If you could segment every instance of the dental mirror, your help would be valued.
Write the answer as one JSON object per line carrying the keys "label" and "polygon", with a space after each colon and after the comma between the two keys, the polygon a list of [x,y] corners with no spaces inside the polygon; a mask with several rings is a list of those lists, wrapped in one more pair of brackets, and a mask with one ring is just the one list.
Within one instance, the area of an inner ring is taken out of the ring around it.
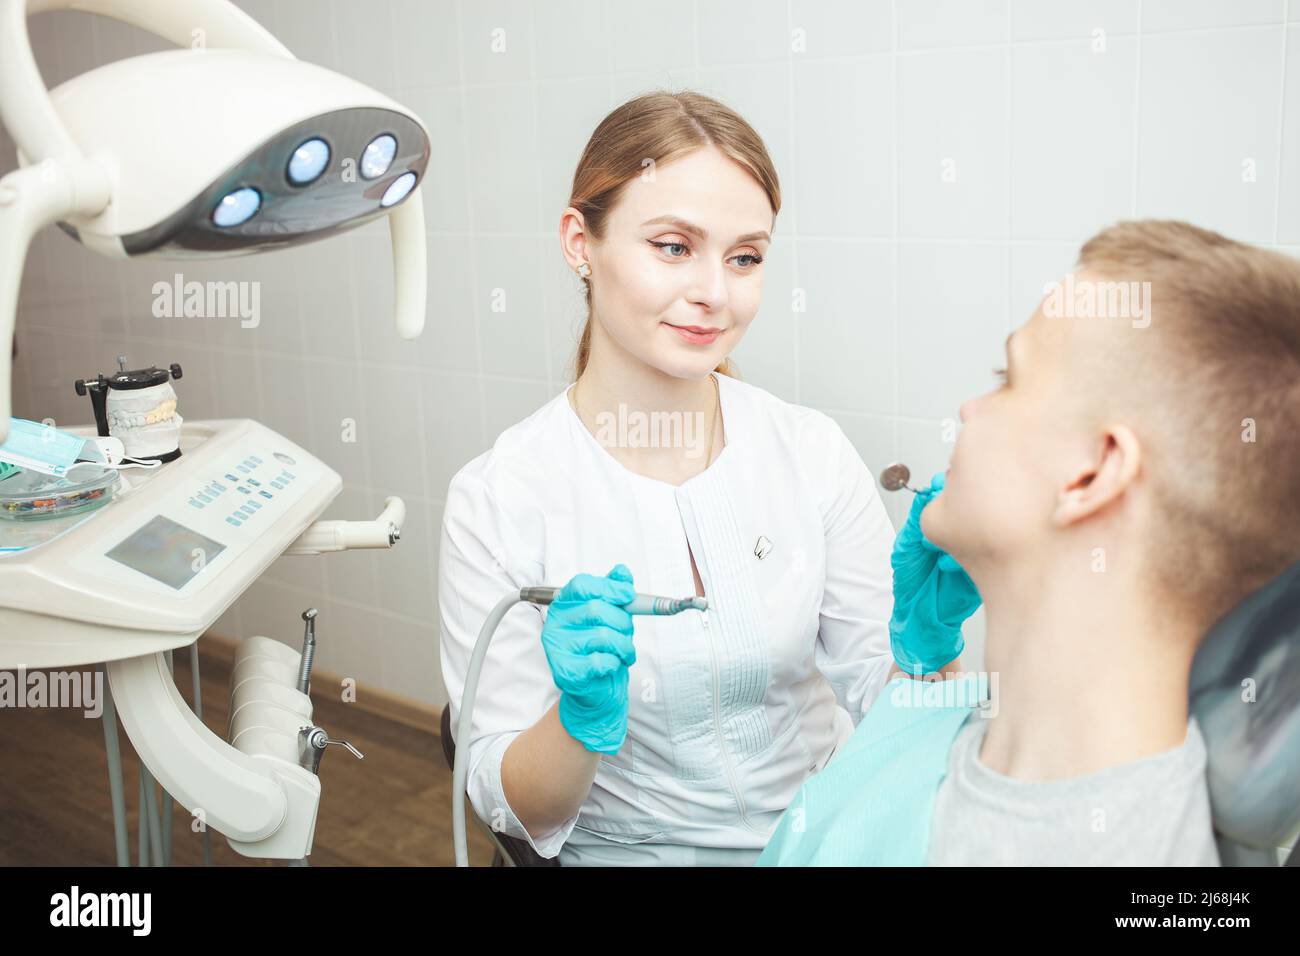
{"label": "dental mirror", "polygon": [[880,483],[887,490],[892,492],[905,488],[915,494],[918,491],[907,484],[910,478],[910,470],[905,464],[895,463],[886,467],[880,474]]}

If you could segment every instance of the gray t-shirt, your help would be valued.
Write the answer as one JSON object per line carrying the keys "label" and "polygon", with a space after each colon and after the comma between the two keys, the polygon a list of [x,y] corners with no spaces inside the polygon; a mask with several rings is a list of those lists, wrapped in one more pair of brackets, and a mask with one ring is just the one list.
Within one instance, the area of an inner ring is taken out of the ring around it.
{"label": "gray t-shirt", "polygon": [[1075,778],[1045,781],[1027,781],[1007,777],[988,768],[977,758],[989,723],[975,711],[960,729],[950,751],[946,775],[936,794],[927,855],[927,865],[1218,866],[1219,860],[1212,830],[1207,783],[1205,743],[1195,719],[1190,717],[1185,743],[1170,750]]}

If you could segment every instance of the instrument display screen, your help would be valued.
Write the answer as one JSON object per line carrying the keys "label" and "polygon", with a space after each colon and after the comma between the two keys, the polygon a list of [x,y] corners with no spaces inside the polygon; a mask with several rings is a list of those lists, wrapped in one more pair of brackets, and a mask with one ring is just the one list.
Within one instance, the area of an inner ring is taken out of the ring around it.
{"label": "instrument display screen", "polygon": [[227,547],[162,515],[157,515],[135,532],[107,552],[107,557],[178,590],[183,587]]}

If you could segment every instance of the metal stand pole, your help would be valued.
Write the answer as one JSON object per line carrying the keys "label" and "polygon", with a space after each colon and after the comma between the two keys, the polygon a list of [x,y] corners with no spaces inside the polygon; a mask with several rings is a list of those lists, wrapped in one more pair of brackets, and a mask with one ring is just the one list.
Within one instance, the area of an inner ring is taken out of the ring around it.
{"label": "metal stand pole", "polygon": [[141,770],[141,777],[145,784],[145,813],[149,836],[149,841],[148,845],[153,866],[159,867],[164,866],[162,838],[160,819],[155,781],[148,769],[142,763]]}
{"label": "metal stand pole", "polygon": [[[193,704],[196,716],[202,721],[203,716],[198,645],[198,638],[190,646],[190,661],[192,678]],[[207,866],[212,866],[211,834],[205,825],[202,832],[203,864]]]}
{"label": "metal stand pole", "polygon": [[[162,803],[161,826],[161,853],[163,860],[163,865],[170,866],[172,859],[172,828],[174,805],[174,801],[164,788],[160,787]],[[174,679],[174,668],[173,651],[169,649],[166,653],[167,666]]]}
{"label": "metal stand pole", "polygon": [[101,718],[105,737],[106,752],[114,830],[116,861],[118,867],[130,867],[127,823],[124,800],[124,788],[120,746],[117,731],[116,713],[104,666],[100,664],[96,666],[103,682],[104,705]]}
{"label": "metal stand pole", "polygon": [[148,774],[142,763],[140,767],[137,829],[138,833],[138,866],[143,867],[149,866],[149,830],[147,818],[146,779]]}

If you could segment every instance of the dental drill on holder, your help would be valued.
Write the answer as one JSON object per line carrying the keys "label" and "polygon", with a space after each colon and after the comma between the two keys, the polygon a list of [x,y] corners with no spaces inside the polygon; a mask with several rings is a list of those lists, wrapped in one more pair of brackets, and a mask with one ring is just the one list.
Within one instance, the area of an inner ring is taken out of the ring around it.
{"label": "dental drill on holder", "polygon": [[[522,602],[549,606],[563,589],[555,587],[538,586],[523,588],[502,598],[487,617],[481,629],[468,666],[455,738],[455,754],[453,764],[452,811],[456,867],[468,867],[468,859],[465,808],[469,743],[478,681],[489,644],[500,622],[512,606]],[[632,601],[621,606],[630,615],[673,615],[691,609],[704,611],[709,607],[707,599],[699,596],[677,599],[637,593]]]}
{"label": "dental drill on holder", "polygon": [[[364,755],[348,741],[330,739],[325,729],[313,724],[300,727],[298,734],[298,764],[314,774],[319,774],[319,763],[328,744],[342,746],[358,759],[364,759]],[[316,647],[315,626],[319,611],[313,607],[305,610],[301,617],[304,622],[304,638],[296,687],[301,694],[309,696],[311,675]]]}
{"label": "dental drill on holder", "polygon": [[305,695],[310,694],[310,677],[313,664],[316,644],[315,639],[315,620],[319,611],[313,607],[304,611],[301,616],[305,624],[303,648],[300,659],[300,666],[297,687],[298,691]]}

